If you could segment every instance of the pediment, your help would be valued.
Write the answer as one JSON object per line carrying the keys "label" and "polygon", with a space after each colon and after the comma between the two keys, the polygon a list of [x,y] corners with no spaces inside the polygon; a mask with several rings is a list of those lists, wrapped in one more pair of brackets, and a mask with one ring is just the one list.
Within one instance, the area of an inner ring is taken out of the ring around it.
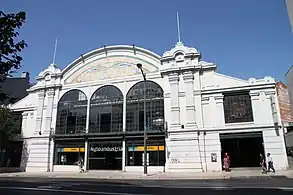
{"label": "pediment", "polygon": [[139,63],[143,64],[143,69],[145,73],[158,72],[158,67],[142,59],[131,56],[119,55],[114,56],[110,56],[97,59],[93,60],[92,62],[88,62],[84,64],[80,65],[80,67],[67,78],[65,79],[64,83],[67,84],[79,83],[97,80],[101,80],[114,78],[131,76],[141,74],[140,70],[137,68],[136,64]]}
{"label": "pediment", "polygon": [[203,75],[202,80],[202,87],[203,89],[218,88],[226,88],[242,86],[248,85],[250,83],[246,80],[244,80],[237,78],[221,74],[215,72],[211,72]]}

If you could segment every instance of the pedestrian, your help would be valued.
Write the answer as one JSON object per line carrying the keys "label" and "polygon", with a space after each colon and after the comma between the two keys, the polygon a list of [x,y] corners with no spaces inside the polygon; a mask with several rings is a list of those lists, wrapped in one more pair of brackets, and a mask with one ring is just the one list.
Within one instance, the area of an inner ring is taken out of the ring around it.
{"label": "pedestrian", "polygon": [[82,157],[81,156],[78,162],[79,169],[80,173],[83,173],[84,171],[84,162]]}
{"label": "pedestrian", "polygon": [[260,164],[262,168],[262,173],[266,173],[267,172],[265,159],[263,155],[260,153]]}
{"label": "pedestrian", "polygon": [[267,153],[267,159],[268,165],[267,172],[270,172],[270,170],[274,171],[272,172],[275,173],[275,169],[273,164],[273,160],[270,153]]}
{"label": "pedestrian", "polygon": [[230,170],[230,155],[229,157],[228,153],[225,153],[223,160],[223,167],[226,172],[229,172]]}

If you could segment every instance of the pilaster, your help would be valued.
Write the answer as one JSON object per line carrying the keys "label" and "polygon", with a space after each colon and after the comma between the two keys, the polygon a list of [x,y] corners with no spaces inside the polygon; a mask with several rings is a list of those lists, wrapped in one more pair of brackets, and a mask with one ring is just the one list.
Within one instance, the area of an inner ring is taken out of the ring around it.
{"label": "pilaster", "polygon": [[24,136],[23,132],[25,132],[27,127],[27,124],[28,112],[23,112],[22,115],[22,122],[21,131],[21,135]]}
{"label": "pilaster", "polygon": [[42,131],[42,127],[43,111],[45,95],[45,90],[41,89],[42,90],[37,91],[38,97],[37,109],[36,122],[36,128],[34,132],[35,135],[37,135]]}
{"label": "pilaster", "polygon": [[49,135],[51,130],[52,117],[53,105],[54,100],[55,90],[54,88],[49,88],[51,89],[48,89],[46,93],[47,95],[47,104],[45,123],[45,129],[44,134]]}
{"label": "pilaster", "polygon": [[170,85],[171,103],[170,109],[171,113],[171,121],[170,128],[176,128],[180,127],[180,115],[179,98],[179,74],[177,73],[171,73],[167,75],[169,76],[168,77]]}
{"label": "pilaster", "polygon": [[185,84],[185,88],[186,110],[186,127],[189,128],[193,128],[197,126],[196,123],[196,116],[194,100],[194,93],[193,95],[194,87],[194,76],[192,71],[187,71],[183,73],[183,79]]}

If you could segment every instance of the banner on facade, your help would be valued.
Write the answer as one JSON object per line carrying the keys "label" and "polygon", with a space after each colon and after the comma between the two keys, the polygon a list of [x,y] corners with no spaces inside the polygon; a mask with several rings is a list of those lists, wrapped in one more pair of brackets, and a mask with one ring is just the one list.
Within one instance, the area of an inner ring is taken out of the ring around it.
{"label": "banner on facade", "polygon": [[279,81],[276,85],[277,94],[278,104],[279,105],[281,121],[284,123],[284,122],[291,123],[293,122],[293,114],[290,102],[289,93],[287,87],[283,82]]}

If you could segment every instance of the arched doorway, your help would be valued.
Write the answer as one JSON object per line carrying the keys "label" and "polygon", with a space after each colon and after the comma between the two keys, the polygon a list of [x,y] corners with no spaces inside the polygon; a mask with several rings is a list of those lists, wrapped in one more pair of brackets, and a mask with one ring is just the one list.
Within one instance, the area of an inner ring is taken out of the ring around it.
{"label": "arched doorway", "polygon": [[[95,134],[96,138],[89,141],[89,169],[103,169],[118,170],[122,169],[122,139],[117,139],[113,138],[119,133],[122,133],[123,129],[123,95],[121,91],[116,87],[111,85],[106,85],[96,90],[92,96],[90,102],[90,109],[89,132],[91,134]],[[109,139],[109,135],[112,135],[111,139]]]}
{"label": "arched doorway", "polygon": [[[126,98],[126,131],[131,134],[136,134],[135,138],[130,136],[126,139],[126,166],[143,166],[143,153],[144,149],[143,144],[144,140],[143,136],[144,126],[144,101],[146,101],[146,127],[148,136],[147,139],[147,161],[149,166],[165,166],[165,147],[164,124],[164,93],[162,88],[156,83],[152,81],[146,81],[146,83],[143,81],[134,85],[128,92]],[[144,83],[145,85],[145,90],[146,94],[144,100]]]}

